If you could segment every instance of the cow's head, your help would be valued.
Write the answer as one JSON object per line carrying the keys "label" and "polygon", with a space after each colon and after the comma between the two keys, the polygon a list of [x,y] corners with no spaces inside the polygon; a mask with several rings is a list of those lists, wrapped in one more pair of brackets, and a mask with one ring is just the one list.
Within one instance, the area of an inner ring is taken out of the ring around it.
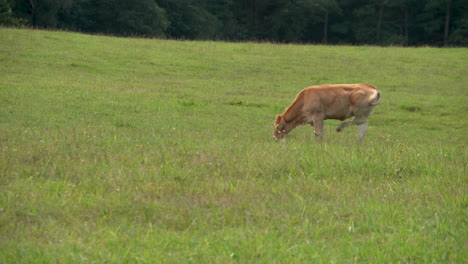
{"label": "cow's head", "polygon": [[285,130],[286,125],[285,121],[282,115],[277,115],[276,118],[274,125],[274,130],[273,137],[276,141],[281,140],[285,138],[287,134],[286,129]]}

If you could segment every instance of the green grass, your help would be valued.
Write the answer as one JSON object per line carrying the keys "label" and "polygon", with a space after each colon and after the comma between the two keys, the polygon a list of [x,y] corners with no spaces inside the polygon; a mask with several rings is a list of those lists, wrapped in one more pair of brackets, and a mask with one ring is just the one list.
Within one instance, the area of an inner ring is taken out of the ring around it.
{"label": "green grass", "polygon": [[[0,263],[212,263],[462,263],[467,261],[467,151],[468,49],[402,48],[397,47],[280,45],[275,44],[203,42],[116,38],[69,33],[0,28]],[[340,133],[333,132],[338,121],[326,121],[325,141],[316,143],[311,127],[299,127],[289,135],[286,144],[277,144],[272,139],[274,116],[284,111],[300,90],[312,84],[368,82],[379,87],[384,97],[370,117],[368,133],[362,144],[356,144],[357,128],[352,127]]]}

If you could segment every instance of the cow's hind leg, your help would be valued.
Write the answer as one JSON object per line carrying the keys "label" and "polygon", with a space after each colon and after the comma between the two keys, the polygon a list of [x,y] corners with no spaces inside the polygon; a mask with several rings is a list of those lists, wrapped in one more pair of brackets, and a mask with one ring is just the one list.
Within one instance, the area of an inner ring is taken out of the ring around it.
{"label": "cow's hind leg", "polygon": [[358,141],[362,141],[363,138],[366,133],[367,127],[367,116],[363,116],[365,117],[356,118],[351,121],[347,122],[345,122],[339,125],[336,130],[339,132],[346,127],[354,125],[357,125],[358,127]]}
{"label": "cow's hind leg", "polygon": [[346,122],[344,122],[339,125],[336,129],[337,132],[340,132],[345,128],[349,126],[353,125],[354,120]]}
{"label": "cow's hind leg", "polygon": [[[337,132],[339,132],[345,128],[349,126],[355,125],[359,126],[365,123],[366,123],[370,113],[358,113],[360,114],[355,114],[355,118],[353,120],[346,122],[341,123],[336,129]],[[364,127],[360,129],[363,130],[365,133],[366,128]]]}
{"label": "cow's hind leg", "polygon": [[367,127],[367,122],[365,122],[363,123],[358,125],[358,141],[362,141],[362,140],[366,133]]}

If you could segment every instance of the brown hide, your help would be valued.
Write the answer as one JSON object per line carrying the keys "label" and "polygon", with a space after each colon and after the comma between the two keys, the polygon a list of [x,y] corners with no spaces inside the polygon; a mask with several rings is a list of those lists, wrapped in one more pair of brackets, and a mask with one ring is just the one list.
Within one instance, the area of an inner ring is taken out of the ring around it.
{"label": "brown hide", "polygon": [[319,138],[323,138],[323,120],[330,119],[345,120],[353,116],[356,117],[351,121],[342,123],[336,130],[340,131],[347,126],[356,125],[359,127],[358,138],[362,139],[366,131],[367,120],[372,110],[380,101],[381,95],[375,86],[368,84],[325,84],[327,85],[312,86],[303,90],[298,94],[293,102],[284,113],[276,117],[273,137],[277,140],[282,139],[293,129],[299,125],[311,124],[314,128],[314,132]]}

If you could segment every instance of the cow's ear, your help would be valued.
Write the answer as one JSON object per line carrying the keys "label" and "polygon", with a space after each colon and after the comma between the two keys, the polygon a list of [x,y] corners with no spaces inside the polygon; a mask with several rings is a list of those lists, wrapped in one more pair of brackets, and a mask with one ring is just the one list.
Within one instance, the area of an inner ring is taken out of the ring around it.
{"label": "cow's ear", "polygon": [[282,116],[281,115],[277,115],[276,118],[275,123],[276,125],[281,123],[282,119]]}
{"label": "cow's ear", "polygon": [[276,126],[278,130],[282,130],[284,127],[284,123],[283,116],[281,115],[277,115],[276,118],[275,122],[275,126]]}

